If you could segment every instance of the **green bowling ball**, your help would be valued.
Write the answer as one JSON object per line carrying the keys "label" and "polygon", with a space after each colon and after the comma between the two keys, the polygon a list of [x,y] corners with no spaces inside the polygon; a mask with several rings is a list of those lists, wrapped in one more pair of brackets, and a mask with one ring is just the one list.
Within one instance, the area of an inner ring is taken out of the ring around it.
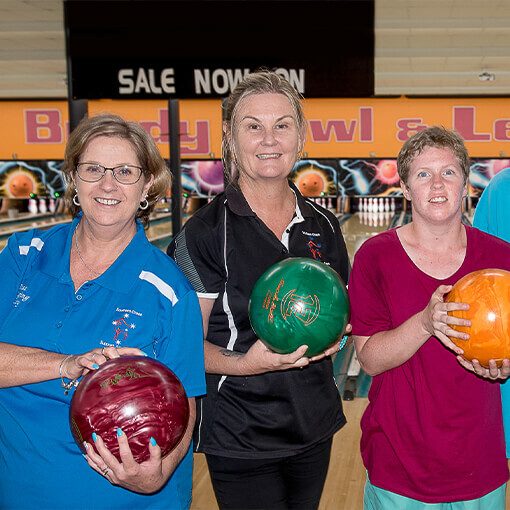
{"label": "green bowling ball", "polygon": [[324,263],[308,258],[288,258],[273,265],[264,272],[257,281],[252,291],[249,304],[249,315],[252,327],[259,338],[273,351],[284,354],[292,352],[302,345],[308,345],[307,356],[314,356],[322,352],[342,336],[349,319],[350,308],[346,288],[338,274]]}

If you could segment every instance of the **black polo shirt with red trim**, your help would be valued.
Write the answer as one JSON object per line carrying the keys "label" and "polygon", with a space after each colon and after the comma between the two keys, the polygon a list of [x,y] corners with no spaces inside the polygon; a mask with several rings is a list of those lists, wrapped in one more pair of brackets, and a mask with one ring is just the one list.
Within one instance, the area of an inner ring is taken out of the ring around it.
{"label": "black polo shirt with red trim", "polygon": [[[214,345],[245,353],[257,339],[249,320],[248,307],[251,290],[259,277],[272,264],[289,257],[306,257],[318,259],[334,268],[344,281],[348,280],[349,263],[347,251],[337,218],[330,212],[302,196],[293,184],[288,182],[296,196],[296,212],[281,240],[256,216],[239,190],[231,184],[210,203],[197,211],[187,222],[168,248],[169,255],[173,257],[191,282],[200,298],[214,299],[206,339]],[[327,358],[303,368],[246,376],[227,376],[207,374],[207,395],[197,401],[197,416],[194,441],[196,451],[236,458],[273,458],[294,455],[330,437],[346,423],[338,390],[335,384],[331,359]]]}

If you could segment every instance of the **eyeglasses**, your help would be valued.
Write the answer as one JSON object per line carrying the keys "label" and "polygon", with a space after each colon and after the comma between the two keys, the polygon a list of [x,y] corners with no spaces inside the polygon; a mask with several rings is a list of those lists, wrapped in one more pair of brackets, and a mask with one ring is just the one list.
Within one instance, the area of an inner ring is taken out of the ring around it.
{"label": "eyeglasses", "polygon": [[142,168],[134,165],[121,165],[111,168],[95,163],[83,162],[77,164],[76,170],[80,179],[86,182],[96,182],[102,179],[106,173],[107,169],[111,171],[115,179],[120,183],[129,185],[138,182],[142,174]]}

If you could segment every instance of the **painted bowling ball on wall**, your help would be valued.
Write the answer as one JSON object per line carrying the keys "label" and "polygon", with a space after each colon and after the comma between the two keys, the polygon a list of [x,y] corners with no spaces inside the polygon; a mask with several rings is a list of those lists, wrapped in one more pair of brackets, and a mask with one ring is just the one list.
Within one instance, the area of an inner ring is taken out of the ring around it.
{"label": "painted bowling ball on wall", "polygon": [[70,424],[73,437],[80,448],[85,452],[83,441],[93,445],[92,433],[99,435],[109,450],[120,460],[116,428],[120,427],[127,438],[135,460],[140,463],[149,458],[149,441],[152,436],[162,450],[162,456],[168,454],[180,441],[186,429],[189,416],[188,400],[182,384],[172,371],[162,363],[153,359],[140,356],[122,356],[106,362],[97,370],[86,375],[81,381],[72,398],[70,410]]}
{"label": "painted bowling ball on wall", "polygon": [[447,312],[453,316],[470,320],[472,326],[466,327],[451,325],[452,329],[469,334],[470,338],[466,340],[450,337],[455,344],[464,350],[464,358],[470,361],[474,359],[478,360],[482,366],[488,367],[489,360],[494,359],[500,367],[503,359],[510,358],[510,272],[498,269],[485,269],[470,273],[459,280],[453,287],[446,297],[445,302],[462,302],[470,305],[469,310],[459,310]]}
{"label": "painted bowling ball on wall", "polygon": [[213,160],[209,161],[198,161],[196,162],[192,173],[200,188],[204,192],[218,193],[222,191],[224,186],[224,182],[223,165],[221,160]]}
{"label": "painted bowling ball on wall", "polygon": [[349,319],[350,308],[346,289],[344,284],[336,272],[324,263],[308,258],[288,258],[273,265],[260,276],[252,291],[249,304],[249,315],[252,327],[259,338],[272,350],[279,353],[289,353],[295,351],[301,345],[308,345],[307,356],[314,356],[322,352],[342,336]]}
{"label": "painted bowling ball on wall", "polygon": [[317,171],[309,171],[299,177],[297,184],[300,191],[303,196],[310,197],[317,197],[321,195],[325,190],[325,180],[323,176]]}
{"label": "painted bowling ball on wall", "polygon": [[29,198],[31,193],[34,193],[38,192],[38,182],[34,174],[20,167],[8,170],[4,175],[5,179],[0,192],[3,190],[5,196],[12,198]]}

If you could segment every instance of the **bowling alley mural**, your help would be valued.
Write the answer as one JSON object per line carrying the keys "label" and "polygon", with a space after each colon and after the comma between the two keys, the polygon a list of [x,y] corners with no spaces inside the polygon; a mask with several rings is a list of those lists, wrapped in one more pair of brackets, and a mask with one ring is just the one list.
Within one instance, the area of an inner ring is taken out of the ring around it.
{"label": "bowling alley mural", "polygon": [[61,171],[60,170],[61,162],[49,161],[0,161],[0,196],[6,198],[27,199],[33,196],[55,196],[62,193],[64,189],[64,184]]}
{"label": "bowling alley mural", "polygon": [[[393,196],[401,194],[396,164],[396,159],[304,159],[297,162],[290,176],[302,194],[308,197],[362,196]],[[0,161],[0,197],[10,198],[27,199],[31,196],[56,196],[63,193],[65,186],[61,169],[62,161]],[[223,166],[221,160],[184,160],[181,164],[182,182],[183,190],[191,195],[204,198],[214,196],[223,191],[224,185]],[[470,170],[469,187],[469,195],[476,198],[487,185],[491,178],[502,170],[510,167],[510,159],[472,159]]]}
{"label": "bowling alley mural", "polygon": [[396,166],[396,159],[373,159],[369,160],[353,159],[333,159],[331,160],[304,160],[297,163],[291,177],[303,195],[309,197],[336,196],[381,195],[400,195],[399,179]]}
{"label": "bowling alley mural", "polygon": [[223,191],[224,185],[223,165],[221,160],[197,160],[195,161],[186,161],[181,163],[181,174],[182,186],[184,190],[193,195],[204,198],[215,195]]}

